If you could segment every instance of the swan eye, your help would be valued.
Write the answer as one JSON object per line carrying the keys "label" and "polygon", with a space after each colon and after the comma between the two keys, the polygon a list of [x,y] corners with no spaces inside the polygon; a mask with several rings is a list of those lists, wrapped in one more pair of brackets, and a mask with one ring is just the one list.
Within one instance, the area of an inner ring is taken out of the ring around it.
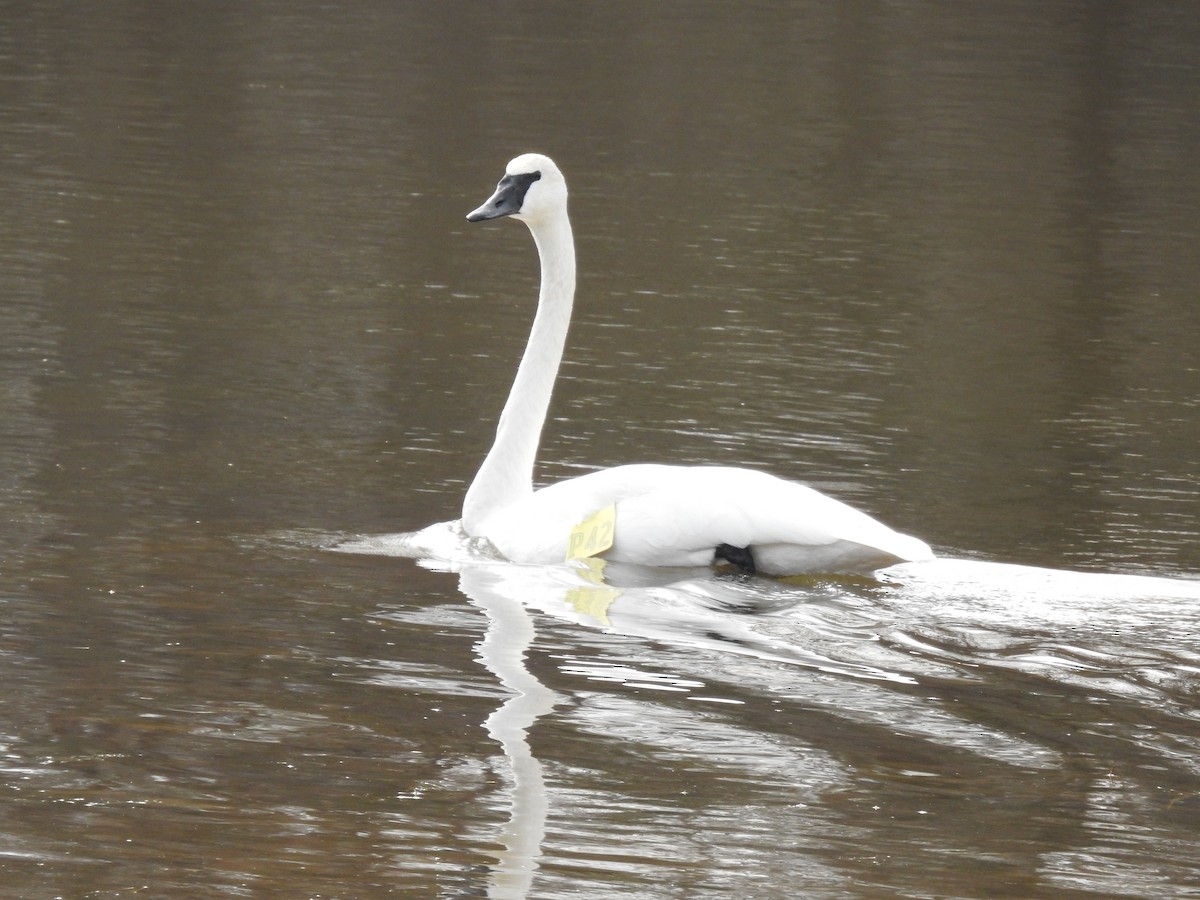
{"label": "swan eye", "polygon": [[502,208],[510,213],[517,212],[523,207],[525,198],[531,184],[541,178],[541,171],[535,171],[530,173],[506,174],[498,184],[494,205],[498,209]]}

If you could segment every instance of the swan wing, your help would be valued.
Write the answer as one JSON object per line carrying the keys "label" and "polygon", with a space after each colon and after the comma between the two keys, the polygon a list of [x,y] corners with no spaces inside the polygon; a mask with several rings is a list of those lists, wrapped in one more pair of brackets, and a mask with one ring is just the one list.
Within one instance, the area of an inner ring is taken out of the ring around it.
{"label": "swan wing", "polygon": [[752,470],[722,467],[681,467],[649,464],[622,466],[592,473],[545,487],[508,512],[491,539],[508,558],[528,562],[554,562],[563,560],[571,528],[590,514],[610,504],[616,507],[615,541],[606,558],[655,566],[695,566],[712,564],[715,549],[722,544],[751,549],[758,569],[767,574],[798,574],[808,572],[868,572],[896,562],[929,558],[933,554],[923,542],[896,532],[863,513],[803,485]]}

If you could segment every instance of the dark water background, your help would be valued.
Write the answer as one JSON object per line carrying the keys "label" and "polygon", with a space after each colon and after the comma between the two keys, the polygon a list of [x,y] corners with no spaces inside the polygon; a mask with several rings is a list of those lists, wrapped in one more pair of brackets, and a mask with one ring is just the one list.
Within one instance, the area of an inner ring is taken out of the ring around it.
{"label": "dark water background", "polygon": [[[0,736],[0,894],[16,897],[458,897],[1200,897],[1200,450],[1200,19],[1191,3],[280,3],[0,3]],[[961,559],[873,583],[740,584],[698,575],[670,584],[628,571],[615,592],[581,590],[562,572],[481,565],[436,572],[404,559],[328,552],[331,537],[402,531],[452,518],[489,440],[532,315],[537,259],[519,224],[466,225],[512,155],[529,149],[552,154],[569,178],[581,270],[576,322],[543,446],[544,478],[637,460],[745,464],[814,484]]]}

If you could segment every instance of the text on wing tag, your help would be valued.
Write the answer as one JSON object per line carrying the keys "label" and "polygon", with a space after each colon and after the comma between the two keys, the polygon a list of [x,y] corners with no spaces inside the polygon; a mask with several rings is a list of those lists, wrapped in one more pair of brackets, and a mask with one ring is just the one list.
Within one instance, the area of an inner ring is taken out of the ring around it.
{"label": "text on wing tag", "polygon": [[582,559],[598,555],[612,547],[615,534],[615,505],[610,505],[587,517],[573,528],[569,537],[566,560]]}

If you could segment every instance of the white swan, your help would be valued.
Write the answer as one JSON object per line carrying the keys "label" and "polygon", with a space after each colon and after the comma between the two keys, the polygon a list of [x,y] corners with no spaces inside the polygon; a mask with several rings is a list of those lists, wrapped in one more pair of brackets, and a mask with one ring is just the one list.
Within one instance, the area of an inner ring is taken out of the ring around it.
{"label": "white swan", "polygon": [[575,288],[575,259],[565,180],[553,161],[536,153],[513,158],[492,197],[466,217],[472,222],[511,216],[524,222],[532,233],[542,264],[539,302],[528,343],[498,425],[495,442],[465,496],[462,525],[468,536],[486,538],[507,560],[543,565],[565,560],[575,527],[599,511],[607,511],[597,528],[608,533],[600,555],[615,560],[657,566],[704,566],[727,560],[745,571],[774,575],[813,573],[864,573],[899,562],[931,558],[930,548],[918,539],[895,532],[861,512],[804,486],[749,469],[642,464],[621,466],[572,478],[535,491],[532,484],[535,458],[568,331]]}

